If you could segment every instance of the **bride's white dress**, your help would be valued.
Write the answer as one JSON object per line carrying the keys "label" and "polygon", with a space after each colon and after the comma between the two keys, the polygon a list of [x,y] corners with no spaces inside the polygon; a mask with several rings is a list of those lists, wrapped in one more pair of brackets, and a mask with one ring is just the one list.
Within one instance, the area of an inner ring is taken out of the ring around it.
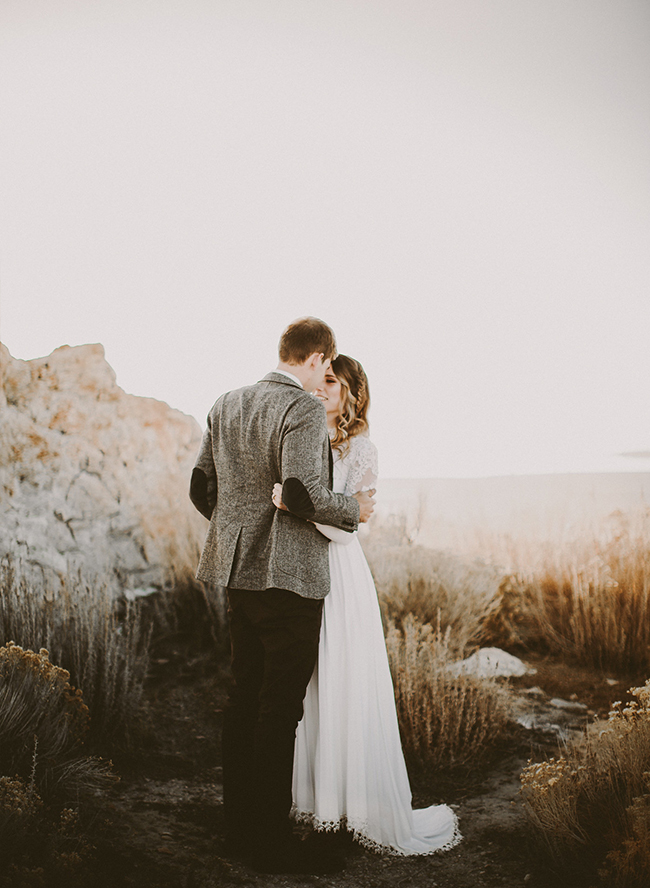
{"label": "bride's white dress", "polygon": [[[329,549],[331,591],[325,599],[317,665],[306,693],[303,718],[297,729],[293,778],[294,813],[297,819],[310,821],[317,829],[334,829],[345,825],[364,846],[404,855],[427,854],[452,848],[461,838],[455,813],[445,804],[412,811],[410,787],[400,741],[395,703],[376,589],[357,535],[319,525],[319,529],[332,540]],[[376,486],[378,453],[368,437],[358,435],[350,440],[350,449],[342,459],[335,454],[334,491],[349,494]]]}

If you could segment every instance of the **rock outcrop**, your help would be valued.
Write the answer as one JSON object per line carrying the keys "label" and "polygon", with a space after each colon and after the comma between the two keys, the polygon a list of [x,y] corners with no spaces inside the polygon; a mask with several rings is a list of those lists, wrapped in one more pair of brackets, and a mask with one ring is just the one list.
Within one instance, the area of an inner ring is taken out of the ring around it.
{"label": "rock outcrop", "polygon": [[193,571],[207,525],[188,500],[189,477],[200,444],[201,430],[194,419],[160,401],[126,394],[118,385],[101,345],[63,346],[47,357],[28,361],[16,360],[0,343],[0,558],[10,555],[44,574],[47,582],[63,581],[72,571],[100,578],[120,590],[163,586],[172,577]]}

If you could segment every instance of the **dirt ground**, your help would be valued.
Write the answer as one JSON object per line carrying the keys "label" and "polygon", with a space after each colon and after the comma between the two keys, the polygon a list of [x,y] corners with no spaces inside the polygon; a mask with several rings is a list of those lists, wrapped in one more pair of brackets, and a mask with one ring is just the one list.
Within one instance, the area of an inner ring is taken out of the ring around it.
{"label": "dirt ground", "polygon": [[[419,888],[491,888],[524,885],[540,888],[575,888],[575,881],[551,870],[538,855],[518,798],[519,774],[530,758],[538,760],[558,751],[558,720],[562,731],[575,729],[597,713],[606,714],[612,699],[618,699],[628,683],[622,679],[617,686],[589,670],[571,669],[540,657],[528,659],[538,673],[511,681],[522,703],[537,714],[540,727],[530,730],[514,723],[506,741],[478,771],[434,777],[411,774],[415,808],[443,801],[455,806],[464,839],[453,851],[428,857],[395,857],[368,852],[341,835],[335,840],[346,856],[346,869],[339,874],[324,876],[288,876],[260,875],[224,856],[222,845],[222,801],[219,735],[227,678],[210,652],[192,653],[191,639],[175,638],[156,653],[147,691],[154,739],[145,756],[115,761],[121,778],[94,821],[89,839],[92,848],[81,884],[101,888],[209,888],[329,886],[336,888],[378,888],[392,886]],[[555,709],[548,703],[553,696],[569,700],[571,696],[588,705],[588,711],[570,712]]]}

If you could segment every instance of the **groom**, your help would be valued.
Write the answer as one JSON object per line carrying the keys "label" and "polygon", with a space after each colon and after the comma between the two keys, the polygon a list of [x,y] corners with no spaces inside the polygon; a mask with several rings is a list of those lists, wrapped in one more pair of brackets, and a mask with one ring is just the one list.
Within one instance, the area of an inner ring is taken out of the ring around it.
{"label": "groom", "polygon": [[[223,779],[227,845],[231,854],[249,856],[260,872],[319,872],[322,864],[293,834],[290,820],[293,755],[296,728],[303,712],[303,698],[316,661],[323,601],[329,590],[328,540],[316,529],[314,521],[352,532],[373,512],[372,491],[350,497],[332,493],[332,459],[324,407],[311,393],[321,385],[336,351],[334,333],[322,320],[306,316],[287,327],[279,342],[279,366],[258,383],[222,395],[211,409],[199,456],[192,474],[190,496],[195,506],[210,522],[196,578],[227,588],[234,680],[223,723]],[[282,483],[286,511],[277,510],[270,499],[275,482]]]}

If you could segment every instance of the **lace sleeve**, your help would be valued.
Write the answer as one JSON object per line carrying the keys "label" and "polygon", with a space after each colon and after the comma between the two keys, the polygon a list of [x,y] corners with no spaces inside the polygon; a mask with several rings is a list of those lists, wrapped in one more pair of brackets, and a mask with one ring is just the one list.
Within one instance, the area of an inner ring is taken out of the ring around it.
{"label": "lace sleeve", "polygon": [[370,439],[364,436],[355,436],[350,443],[350,451],[347,457],[350,466],[345,486],[345,494],[350,496],[359,491],[375,487],[378,475],[378,454],[377,449]]}
{"label": "lace sleeve", "polygon": [[[350,449],[344,458],[349,465],[348,475],[345,484],[345,494],[350,496],[359,491],[375,487],[378,474],[378,462],[377,449],[367,437],[357,436],[350,441]],[[358,531],[350,533],[332,527],[316,524],[317,529],[333,542],[346,545],[357,535]]]}

